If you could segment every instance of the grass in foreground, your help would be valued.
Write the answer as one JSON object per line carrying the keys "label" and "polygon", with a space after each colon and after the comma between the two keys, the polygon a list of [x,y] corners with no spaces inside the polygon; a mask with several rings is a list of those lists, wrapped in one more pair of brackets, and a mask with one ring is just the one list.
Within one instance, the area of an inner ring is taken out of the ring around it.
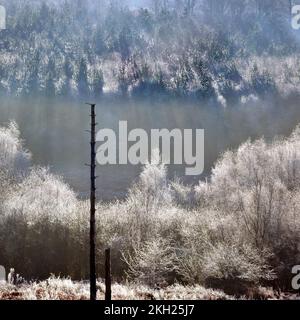
{"label": "grass in foreground", "polygon": [[[89,300],[89,285],[87,281],[78,282],[74,282],[70,279],[65,279],[50,277],[48,280],[39,282],[25,283],[16,286],[8,283],[0,283],[0,300]],[[163,289],[152,289],[146,286],[133,284],[127,284],[125,285],[117,284],[112,285],[113,300],[118,300],[233,300],[237,298],[230,296],[221,291],[211,289],[207,289],[199,285],[193,286],[189,286],[175,285],[167,287]],[[285,300],[283,299],[296,300],[300,299],[298,295],[282,294],[277,294],[274,290],[260,287],[251,293],[246,297],[242,297],[239,299]],[[97,295],[97,300],[104,300],[105,286],[101,281],[96,284],[98,288]]]}

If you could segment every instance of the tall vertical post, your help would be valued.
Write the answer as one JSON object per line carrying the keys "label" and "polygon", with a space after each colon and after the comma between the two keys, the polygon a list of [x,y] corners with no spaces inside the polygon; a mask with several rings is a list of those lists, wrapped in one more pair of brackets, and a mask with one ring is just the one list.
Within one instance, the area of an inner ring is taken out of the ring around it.
{"label": "tall vertical post", "polygon": [[111,283],[111,253],[109,248],[105,250],[105,284],[106,288],[105,293],[105,301],[108,302],[112,300]]}
{"label": "tall vertical post", "polygon": [[91,152],[90,175],[90,300],[96,300],[96,259],[95,255],[96,243],[95,244],[96,238],[96,227],[95,220],[96,206],[95,208],[96,202],[96,177],[95,173],[96,169],[96,152],[95,148],[96,144],[96,121],[95,104],[90,104],[91,108],[91,143],[90,141],[91,148]]}

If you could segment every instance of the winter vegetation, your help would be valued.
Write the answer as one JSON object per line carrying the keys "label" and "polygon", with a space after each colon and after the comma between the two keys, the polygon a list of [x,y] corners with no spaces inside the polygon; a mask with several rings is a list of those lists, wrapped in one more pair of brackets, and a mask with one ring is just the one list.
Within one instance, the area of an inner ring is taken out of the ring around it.
{"label": "winter vegetation", "polygon": [[[89,284],[83,281],[79,282],[74,282],[67,278],[57,278],[53,276],[44,281],[37,282],[33,281],[28,283],[24,282],[17,285],[0,283],[0,300],[89,300]],[[146,285],[130,283],[120,284],[115,283],[112,287],[112,299],[115,300],[236,300],[237,297],[228,295],[219,290],[207,289],[199,285],[192,286],[176,284],[163,288],[153,288]],[[271,300],[297,300],[300,298],[295,294],[289,294],[279,293],[270,288],[258,287],[257,289],[250,292],[248,296],[242,296],[238,298],[244,300],[248,299]],[[97,300],[104,300],[105,290],[105,284],[101,281],[97,281]]]}
{"label": "winter vegetation", "polygon": [[[86,282],[73,282],[68,278],[56,278],[52,276],[45,281],[37,282],[23,283],[19,285],[7,284],[0,284],[0,300],[90,300],[89,284]],[[120,284],[114,284],[112,287],[113,294],[112,298],[115,300],[231,300],[234,298],[229,296],[218,290],[206,289],[200,286],[184,286],[176,284],[167,288],[158,289],[154,289],[145,285],[127,284],[122,285]],[[103,282],[97,281],[97,300],[104,300],[105,286]],[[276,299],[276,294],[270,295],[270,290],[265,290],[269,293],[269,297],[266,293],[265,297]]]}
{"label": "winter vegetation", "polygon": [[[290,290],[291,267],[299,262],[300,208],[300,129],[298,126],[290,137],[268,143],[263,140],[245,142],[236,150],[225,152],[216,163],[209,181],[191,186],[167,179],[167,167],[156,161],[145,166],[138,180],[134,183],[125,200],[108,203],[97,203],[97,275],[103,277],[103,252],[106,247],[112,248],[112,274],[115,282],[130,281],[127,287],[129,297],[137,297],[141,286],[154,295],[175,295],[180,285],[186,285],[186,290],[195,285],[194,297],[209,295],[226,298],[221,293],[203,291],[200,286],[221,290],[227,294],[239,297],[250,295],[261,287],[271,287],[278,291]],[[80,200],[63,179],[52,174],[47,169],[30,166],[30,153],[24,149],[16,123],[0,128],[1,180],[0,229],[0,260],[3,265],[12,267],[26,279],[32,279],[32,284],[20,283],[20,297],[37,297],[46,298],[48,294],[57,299],[56,286],[63,287],[61,294],[86,297],[86,284],[74,283],[67,279],[60,280],[53,277],[45,282],[33,282],[49,278],[50,274],[69,276],[75,280],[88,279],[88,264],[89,206],[85,200]],[[1,286],[0,295],[5,296],[9,287]]]}
{"label": "winter vegetation", "polygon": [[1,0],[8,13],[7,30],[2,31],[0,41],[0,92],[5,95],[31,95],[40,94],[48,96],[89,96],[100,97],[108,93],[131,97],[190,97],[197,100],[214,100],[225,106],[229,102],[243,103],[267,95],[289,96],[299,93],[299,41],[297,33],[291,27],[291,0],[249,0],[245,1],[221,0],[182,0],[116,1],[112,0],[38,1]]}
{"label": "winter vegetation", "polygon": [[[46,102],[48,131],[56,120],[53,107],[56,97],[89,101],[121,102],[148,101],[149,107],[157,99],[172,104],[172,99],[181,102],[187,111],[189,104],[209,109],[214,115],[225,110],[221,108],[215,112],[213,106],[240,106],[228,110],[233,113],[248,107],[249,114],[248,127],[257,120],[251,104],[273,105],[265,110],[266,117],[277,112],[284,122],[297,121],[297,112],[290,111],[289,117],[272,104],[286,106],[292,100],[294,104],[300,94],[300,56],[299,33],[291,28],[291,0],[146,0],[142,1],[88,0],[43,1],[23,0],[0,0],[7,12],[7,28],[0,33],[0,97],[2,102],[17,96]],[[113,297],[118,299],[284,299],[291,288],[292,268],[300,259],[300,125],[288,137],[278,137],[271,141],[263,139],[246,141],[234,150],[228,150],[220,155],[206,181],[201,180],[192,185],[168,177],[168,168],[160,161],[154,161],[144,166],[138,178],[133,182],[124,199],[97,203],[97,298],[104,299],[104,250],[109,246],[112,255]],[[30,152],[26,149],[17,124],[13,121],[0,127],[0,265],[12,268],[7,283],[0,283],[0,299],[89,299],[89,253],[89,202],[81,197],[59,176],[52,173],[50,169],[33,165]],[[229,131],[231,124],[224,115],[224,128]],[[34,119],[41,119],[37,106]]]}

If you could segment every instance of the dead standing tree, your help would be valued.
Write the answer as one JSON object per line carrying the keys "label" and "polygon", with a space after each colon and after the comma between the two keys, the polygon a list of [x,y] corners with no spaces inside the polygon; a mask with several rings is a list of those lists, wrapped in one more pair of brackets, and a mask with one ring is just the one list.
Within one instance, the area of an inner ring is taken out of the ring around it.
{"label": "dead standing tree", "polygon": [[111,252],[109,248],[105,250],[105,285],[106,289],[105,294],[105,300],[108,302],[112,300],[111,283]]}
{"label": "dead standing tree", "polygon": [[91,106],[91,132],[90,130],[91,138],[90,144],[91,146],[91,153],[90,174],[90,299],[94,301],[96,298],[96,291],[97,293],[96,284],[96,256],[95,252],[96,248],[96,220],[95,222],[96,205],[96,148],[95,150],[96,144],[96,114],[95,110],[96,104],[87,104]]}
{"label": "dead standing tree", "polygon": [[[90,168],[90,300],[95,301],[97,292],[96,285],[96,220],[95,216],[96,212],[96,154],[96,125],[97,127],[96,119],[95,104],[88,104],[91,108],[91,131],[90,129],[91,139],[90,143],[91,147],[91,156],[90,154],[91,162],[89,166]],[[105,301],[111,301],[111,266],[110,249],[105,250],[105,282],[106,286]]]}

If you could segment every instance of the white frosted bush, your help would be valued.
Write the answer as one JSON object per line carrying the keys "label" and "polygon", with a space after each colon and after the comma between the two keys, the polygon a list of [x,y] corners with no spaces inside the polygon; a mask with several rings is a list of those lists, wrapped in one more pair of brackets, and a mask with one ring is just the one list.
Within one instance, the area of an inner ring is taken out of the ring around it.
{"label": "white frosted bush", "polygon": [[275,265],[280,261],[281,269],[289,269],[292,264],[296,262],[300,252],[298,248],[300,219],[299,202],[300,178],[300,132],[298,127],[290,137],[285,139],[277,139],[270,143],[260,140],[253,142],[248,141],[242,145],[235,151],[228,151],[220,158],[212,172],[211,181],[207,188],[202,184],[195,188],[196,196],[200,199],[206,199],[207,206],[215,208],[225,216],[234,215],[233,223],[238,225],[242,236],[241,240],[246,241],[255,249],[271,251],[276,256]]}
{"label": "white frosted bush", "polygon": [[8,125],[7,127],[0,127],[0,171],[4,171],[11,175],[16,175],[27,169],[30,164],[31,155],[28,151],[24,149],[22,141],[20,137],[20,132],[18,127],[16,123],[12,121]]}
{"label": "white frosted bush", "polygon": [[230,245],[234,239],[236,243],[239,243],[241,236],[238,226],[235,222],[233,215],[223,215],[222,212],[206,209],[202,209],[199,211],[188,212],[185,218],[183,215],[180,220],[181,222],[181,240],[182,244],[177,255],[177,263],[179,267],[178,271],[185,281],[192,283],[204,283],[208,276],[205,271],[205,262],[204,257],[216,246],[220,244]]}
{"label": "white frosted bush", "polygon": [[238,279],[246,281],[250,283],[259,283],[260,280],[269,280],[275,278],[267,262],[268,256],[267,252],[258,252],[258,249],[247,245],[233,245],[226,243],[220,243],[216,246],[209,249],[211,250],[206,251],[203,257],[203,273],[207,278],[211,278],[225,280],[234,280]]}
{"label": "white frosted bush", "polygon": [[147,212],[153,212],[162,206],[168,206],[171,202],[171,195],[167,177],[167,171],[166,166],[162,163],[158,152],[156,151],[153,156],[151,162],[147,163],[144,168],[141,174],[137,183],[131,191],[128,198],[134,202],[141,202],[137,204]]}
{"label": "white frosted bush", "polygon": [[53,175],[46,169],[42,168],[34,168],[26,178],[11,191],[3,206],[7,215],[19,215],[24,216],[29,223],[35,223],[41,220],[46,219],[50,222],[59,222],[65,225],[72,224],[76,217],[77,201],[75,193],[71,190],[69,186],[63,182],[61,178]]}
{"label": "white frosted bush", "polygon": [[124,255],[125,260],[128,266],[128,274],[131,279],[145,283],[151,286],[159,286],[167,283],[167,281],[171,274],[176,270],[175,261],[176,256],[173,248],[167,240],[161,239],[156,239],[152,241],[144,243],[143,245],[134,249],[134,255],[130,255],[127,257]]}
{"label": "white frosted bush", "polygon": [[195,195],[192,186],[182,184],[180,180],[179,181],[178,179],[171,183],[171,185],[172,197],[173,201],[179,205],[186,207],[190,207],[194,205],[195,199]]}
{"label": "white frosted bush", "polygon": [[150,163],[146,164],[136,184],[130,189],[128,197],[126,201],[126,207],[128,211],[130,224],[130,229],[134,232],[136,242],[147,241],[156,236],[155,229],[157,217],[166,207],[166,209],[172,206],[172,199],[167,177],[167,170],[165,165],[160,160],[157,152]]}
{"label": "white frosted bush", "polygon": [[283,141],[276,141],[272,144],[267,144],[261,140],[254,143],[248,142],[244,144],[235,152],[227,152],[217,164],[213,171],[212,180],[210,187],[210,196],[215,205],[219,206],[223,212],[235,212],[244,222],[249,228],[254,221],[264,223],[259,227],[270,227],[275,221],[282,218],[284,209],[286,216],[291,213],[291,198],[295,200],[300,186],[299,179],[299,171],[300,153],[298,148],[299,144],[294,133],[290,138]]}

